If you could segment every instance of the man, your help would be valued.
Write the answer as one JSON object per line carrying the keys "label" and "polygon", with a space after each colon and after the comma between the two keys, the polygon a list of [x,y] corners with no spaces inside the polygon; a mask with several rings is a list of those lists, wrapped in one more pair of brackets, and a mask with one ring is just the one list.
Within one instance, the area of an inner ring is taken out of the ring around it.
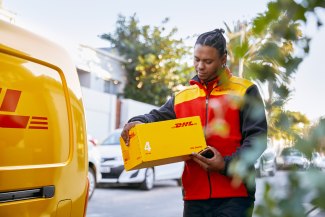
{"label": "man", "polygon": [[194,49],[194,64],[197,75],[190,82],[191,86],[178,93],[157,110],[152,110],[149,114],[133,117],[125,126],[122,133],[122,137],[127,144],[129,140],[128,131],[136,124],[153,122],[193,116],[200,116],[205,133],[206,141],[214,155],[209,159],[193,152],[192,159],[185,162],[184,172],[182,177],[184,204],[184,217],[220,217],[224,216],[237,217],[251,216],[254,203],[255,188],[249,188],[242,182],[236,183],[227,171],[231,162],[239,159],[246,152],[256,150],[253,146],[259,145],[260,152],[256,156],[256,160],[266,147],[267,124],[264,109],[264,105],[257,87],[250,81],[233,76],[226,66],[227,57],[226,42],[223,28],[201,34],[196,41]]}

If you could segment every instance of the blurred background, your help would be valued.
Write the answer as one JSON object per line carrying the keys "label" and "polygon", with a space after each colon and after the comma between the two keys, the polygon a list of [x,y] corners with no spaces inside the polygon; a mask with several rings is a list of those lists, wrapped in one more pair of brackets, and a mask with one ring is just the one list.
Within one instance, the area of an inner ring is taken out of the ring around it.
{"label": "blurred background", "polygon": [[[139,205],[141,209],[132,210],[133,216],[152,216],[152,211],[158,209],[162,211],[168,202],[170,208],[158,216],[181,216],[182,208],[181,189],[178,182],[182,167],[168,178],[156,178],[144,180],[145,171],[140,172],[141,177],[141,186],[148,190],[151,181],[166,180],[157,183],[154,191],[144,192],[133,189],[134,184],[125,181],[123,187],[119,188],[114,185],[124,174],[123,169],[111,170],[123,166],[120,154],[108,145],[119,145],[114,136],[129,118],[149,111],[160,106],[176,91],[181,90],[195,73],[192,64],[193,58],[192,53],[195,40],[198,34],[218,28],[224,28],[228,44],[228,66],[235,75],[249,79],[257,84],[263,96],[269,125],[268,148],[255,164],[258,186],[255,216],[324,216],[325,202],[324,172],[325,168],[325,102],[322,97],[325,90],[325,74],[324,69],[325,31],[322,25],[325,20],[325,0],[282,0],[270,1],[236,0],[222,1],[204,0],[199,2],[191,0],[168,0],[155,2],[146,0],[131,1],[127,0],[116,1],[94,0],[55,0],[50,1],[32,0],[0,0],[0,18],[41,35],[61,45],[67,49],[75,63],[82,88],[86,116],[88,136],[94,157],[91,163],[94,188],[98,187],[89,204],[88,216],[129,216],[128,210],[121,208],[126,200],[135,207]],[[235,168],[235,172],[244,177],[250,176],[245,168]],[[161,198],[155,201],[147,198]]]}

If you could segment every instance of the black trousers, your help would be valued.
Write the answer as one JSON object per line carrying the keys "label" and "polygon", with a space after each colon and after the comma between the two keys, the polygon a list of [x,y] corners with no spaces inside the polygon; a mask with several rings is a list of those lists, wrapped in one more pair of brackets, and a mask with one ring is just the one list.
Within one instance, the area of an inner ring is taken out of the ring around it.
{"label": "black trousers", "polygon": [[254,199],[247,197],[240,197],[236,198],[223,198],[203,200],[190,200],[184,201],[184,208],[183,217],[251,217],[253,212],[254,204]]}

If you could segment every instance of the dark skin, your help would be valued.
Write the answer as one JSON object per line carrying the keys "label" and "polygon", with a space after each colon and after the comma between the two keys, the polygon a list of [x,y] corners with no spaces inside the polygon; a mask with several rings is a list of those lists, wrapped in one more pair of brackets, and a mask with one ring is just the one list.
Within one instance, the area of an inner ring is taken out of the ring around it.
{"label": "dark skin", "polygon": [[205,170],[211,172],[219,172],[225,169],[225,163],[223,158],[219,152],[218,151],[218,150],[213,147],[209,146],[210,150],[214,153],[214,156],[211,158],[206,158],[197,153],[192,153],[192,160],[193,160],[197,163]]}
{"label": "dark skin", "polygon": [[217,49],[213,47],[200,45],[196,45],[194,49],[194,66],[198,76],[202,81],[207,82],[212,80],[219,76],[221,69],[222,71],[222,64],[223,66],[226,62],[226,55],[220,56],[220,55]]}
{"label": "dark skin", "polygon": [[129,133],[130,129],[134,127],[135,125],[139,124],[143,124],[142,122],[138,121],[133,121],[135,122],[130,122],[124,125],[123,132],[122,130],[121,137],[122,137],[124,141],[127,146],[129,145]]}
{"label": "dark skin", "polygon": [[[219,73],[222,69],[222,65],[226,64],[226,54],[220,56],[219,52],[216,48],[208,46],[200,45],[196,45],[194,49],[194,66],[198,76],[202,81],[207,82],[212,80],[219,76]],[[204,170],[214,172],[219,172],[225,169],[225,163],[223,158],[219,152],[214,147],[210,147],[214,154],[212,158],[208,159],[196,153],[192,153],[192,159],[201,166]],[[131,122],[126,124],[123,129],[121,136],[127,145],[129,145],[129,130],[133,127],[138,124],[142,124],[142,122],[137,121]]]}

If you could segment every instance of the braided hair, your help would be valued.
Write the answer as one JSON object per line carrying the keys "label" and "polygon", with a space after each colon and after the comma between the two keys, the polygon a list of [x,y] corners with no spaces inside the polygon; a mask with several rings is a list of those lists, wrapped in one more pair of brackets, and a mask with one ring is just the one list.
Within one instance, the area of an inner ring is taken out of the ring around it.
{"label": "braided hair", "polygon": [[199,44],[200,45],[213,47],[217,49],[219,53],[220,56],[222,56],[225,54],[227,54],[226,45],[226,41],[223,35],[223,33],[225,33],[224,29],[220,28],[221,29],[216,29],[212,31],[207,32],[200,35],[197,39],[195,45]]}

